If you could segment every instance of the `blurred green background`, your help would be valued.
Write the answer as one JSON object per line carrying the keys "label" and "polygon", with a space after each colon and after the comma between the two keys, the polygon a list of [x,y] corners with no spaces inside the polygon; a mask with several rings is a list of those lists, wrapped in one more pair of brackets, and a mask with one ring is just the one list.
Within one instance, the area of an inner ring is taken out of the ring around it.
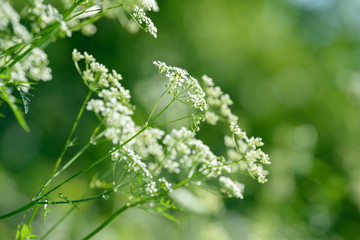
{"label": "blurred green background", "polygon": [[[360,6],[359,0],[256,0],[192,0],[172,1],[158,0],[160,11],[149,15],[159,30],[157,40],[141,30],[135,34],[127,32],[116,19],[104,19],[96,23],[97,32],[92,38],[76,33],[68,39],[59,39],[46,49],[53,72],[53,81],[36,85],[29,112],[26,118],[32,131],[29,135],[21,129],[8,108],[3,105],[0,109],[7,116],[0,119],[0,212],[5,213],[29,201],[47,178],[60,151],[87,91],[70,60],[73,48],[91,53],[110,69],[115,69],[124,76],[123,84],[131,91],[134,103],[137,107],[136,117],[139,124],[145,121],[162,83],[151,61],[158,60],[186,69],[197,79],[206,74],[234,99],[233,112],[240,117],[240,126],[251,135],[262,137],[265,143],[264,151],[271,156],[269,182],[261,186],[245,176],[243,181],[246,185],[244,200],[228,200],[223,203],[213,196],[202,192],[198,193],[208,201],[208,211],[185,211],[175,214],[181,224],[176,224],[160,216],[137,209],[128,211],[93,239],[236,239],[246,240],[319,239],[342,240],[360,239]],[[114,209],[114,203],[99,201],[82,205],[49,239],[79,239],[104,220]],[[13,239],[17,223],[23,219],[21,215],[0,221],[1,239]],[[77,132],[80,144],[86,140],[97,121],[92,114],[86,113]],[[35,234],[43,232],[69,207],[55,206],[44,227],[41,221],[35,222]],[[76,180],[62,190],[66,195],[76,194],[88,184],[93,172]],[[102,152],[90,152],[65,175],[69,176],[93,160]],[[216,135],[210,129],[200,135],[209,145],[216,144]]]}

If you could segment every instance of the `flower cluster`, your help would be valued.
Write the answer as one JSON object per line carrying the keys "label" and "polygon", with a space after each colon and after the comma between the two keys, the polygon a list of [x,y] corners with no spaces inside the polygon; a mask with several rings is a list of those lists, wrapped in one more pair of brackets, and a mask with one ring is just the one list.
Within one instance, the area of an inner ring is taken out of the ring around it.
{"label": "flower cluster", "polygon": [[205,98],[205,94],[199,84],[197,80],[190,75],[186,70],[176,67],[167,66],[165,62],[155,61],[153,63],[158,69],[160,73],[165,75],[168,81],[163,81],[168,90],[171,95],[178,100],[183,101],[188,103],[195,108],[204,111],[208,108]]}
{"label": "flower cluster", "polygon": [[27,17],[31,22],[31,28],[34,33],[38,33],[49,25],[57,21],[60,25],[60,29],[66,33],[68,37],[70,37],[72,33],[71,32],[67,26],[65,21],[64,21],[63,17],[55,7],[50,4],[44,4],[44,0],[31,0],[31,5],[27,10],[26,15],[27,13]]}
{"label": "flower cluster", "polygon": [[117,164],[121,164],[121,171],[125,171],[126,178],[122,179],[120,183],[119,182],[117,187],[114,181],[115,188],[125,185],[123,181],[128,181],[132,191],[132,194],[136,193],[140,196],[144,195],[154,197],[159,194],[163,192],[172,192],[171,184],[163,177],[156,180],[148,169],[146,163],[142,162],[140,156],[134,153],[134,151],[126,147],[122,147],[122,148],[112,153],[112,158],[113,162]]}
{"label": "flower cluster", "polygon": [[256,178],[258,182],[263,183],[267,182],[266,175],[269,173],[263,169],[263,165],[270,165],[269,156],[260,149],[263,145],[261,138],[253,138],[255,137],[248,138],[246,134],[237,124],[238,118],[231,111],[229,107],[233,103],[228,94],[224,94],[219,86],[215,86],[212,79],[205,75],[202,79],[205,86],[205,90],[209,106],[209,110],[206,115],[208,123],[214,125],[219,118],[225,119],[229,126],[233,137],[225,136],[225,145],[227,148],[227,158],[240,164],[236,165],[232,165],[233,170],[239,169],[243,171],[247,171],[252,177]]}
{"label": "flower cluster", "polygon": [[149,10],[151,10],[155,12],[159,11],[159,8],[157,3],[156,0],[142,0],[142,5],[148,9]]}
{"label": "flower cluster", "polygon": [[[28,80],[45,81],[52,80],[51,70],[48,66],[49,62],[47,56],[44,51],[38,48],[34,48],[27,56],[20,61],[16,62],[10,70],[10,78],[6,80],[10,83],[12,83],[27,93],[29,86]],[[32,37],[28,31],[20,22],[20,17],[10,4],[2,0],[0,0],[1,7],[0,10],[0,52],[4,52],[18,44],[23,43],[24,47],[21,53],[27,51],[30,47],[26,43],[31,41]],[[15,61],[11,56],[6,56],[6,60],[4,54],[0,54],[0,63]],[[9,89],[7,90],[10,92],[13,90]]]}
{"label": "flower cluster", "polygon": [[[163,137],[165,134],[165,132],[157,128],[148,128],[139,136],[133,141],[130,143],[132,149],[136,150],[137,154],[143,158],[144,159],[148,159],[153,158],[154,161],[159,161],[165,158],[163,150],[163,147],[160,141]],[[157,170],[153,164],[148,166],[153,172],[157,171]],[[140,129],[139,127],[136,129]]]}
{"label": "flower cluster", "polygon": [[[232,114],[231,109],[230,111],[229,105],[230,107],[233,103],[228,94],[224,94],[220,87],[216,86],[214,84],[212,79],[205,75],[201,77],[205,86],[204,90],[206,94],[206,100],[210,107],[212,108],[205,114],[211,118],[207,118],[207,122],[210,124],[215,125],[219,117],[224,118],[226,119],[228,123],[233,123],[238,121],[238,119],[236,115]],[[217,113],[214,112],[217,111]]]}
{"label": "flower cluster", "polygon": [[[97,62],[93,56],[85,52],[84,54],[79,53],[75,48],[72,55],[75,63],[85,83],[91,90],[96,92],[99,98],[100,99],[91,99],[87,105],[87,110],[95,112],[96,114],[100,114],[103,119],[106,126],[104,134],[106,137],[112,140],[113,144],[117,144],[130,138],[135,133],[135,124],[131,117],[134,108],[130,103],[130,94],[129,90],[125,89],[120,82],[123,77],[114,70],[110,72],[105,66]],[[81,72],[78,63],[81,59],[84,59],[87,69]]]}
{"label": "flower cluster", "polygon": [[[104,136],[112,140],[115,145],[127,142],[127,147],[123,146],[111,155],[115,163],[125,163],[120,169],[126,169],[126,175],[135,177],[137,179],[132,185],[136,183],[141,194],[156,196],[159,190],[165,188],[170,191],[170,184],[162,177],[171,175],[175,185],[183,181],[187,181],[201,185],[207,182],[216,180],[218,189],[229,197],[243,198],[243,192],[244,186],[234,179],[237,172],[245,171],[262,183],[266,182],[266,172],[261,165],[270,163],[267,155],[260,150],[263,144],[260,138],[248,138],[236,123],[237,117],[231,113],[229,106],[232,102],[227,94],[223,93],[220,88],[215,86],[210,78],[203,77],[205,84],[205,92],[201,88],[197,81],[184,70],[176,67],[169,67],[164,63],[155,61],[160,73],[164,73],[169,80],[165,84],[169,92],[177,99],[181,99],[186,94],[185,102],[201,110],[209,108],[205,117],[213,119],[209,122],[215,124],[220,119],[225,119],[230,126],[232,137],[225,136],[225,145],[227,149],[227,158],[217,156],[202,141],[196,138],[194,132],[183,127],[178,130],[174,129],[168,134],[157,128],[152,128],[146,124],[144,128],[136,125],[132,119],[133,108],[130,102],[130,93],[120,85],[121,76],[114,71],[110,72],[104,65],[96,62],[95,58],[87,53],[82,54],[75,49],[73,53],[73,60],[85,83],[92,91],[96,92],[99,98],[90,100],[87,105],[87,109],[96,113],[105,125]],[[86,63],[86,70],[81,71],[77,63],[82,60]],[[127,141],[140,131],[143,132],[129,142]],[[198,97],[193,97],[196,92]],[[205,101],[205,93],[206,91],[207,97]]]}
{"label": "flower cluster", "polygon": [[150,33],[154,38],[157,38],[157,29],[152,21],[149,17],[147,17],[145,12],[144,9],[139,7],[140,6],[135,6],[134,11],[132,14],[132,16],[136,22],[138,22],[141,26],[144,22],[145,26],[144,29],[145,31]]}
{"label": "flower cluster", "polygon": [[223,188],[223,191],[230,197],[234,197],[238,198],[243,199],[243,195],[242,193],[244,190],[244,185],[227,177],[223,176],[222,175],[219,179],[220,184]]}
{"label": "flower cluster", "polygon": [[194,174],[195,170],[209,177],[216,177],[220,175],[223,171],[227,172],[230,169],[222,164],[224,163],[215,155],[211,152],[210,148],[206,145],[200,140],[195,138],[195,133],[183,127],[179,130],[173,129],[170,134],[166,135],[162,143],[166,146],[165,151],[165,155],[166,157],[163,161],[163,167],[170,172],[180,173],[182,171]]}

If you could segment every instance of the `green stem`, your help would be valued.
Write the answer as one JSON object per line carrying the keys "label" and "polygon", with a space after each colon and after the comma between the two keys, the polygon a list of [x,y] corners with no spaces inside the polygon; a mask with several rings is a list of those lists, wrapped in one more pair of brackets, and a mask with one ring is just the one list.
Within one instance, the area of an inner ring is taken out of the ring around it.
{"label": "green stem", "polygon": [[86,13],[97,12],[105,11],[117,8],[124,6],[124,4],[120,4],[115,6],[114,6],[103,9],[99,8],[100,9],[85,10],[77,13],[70,17],[66,19],[65,20],[65,21],[69,21],[81,15]]}
{"label": "green stem", "polygon": [[78,114],[74,124],[73,125],[67,140],[65,145],[56,163],[51,175],[54,175],[56,172],[61,162],[63,157],[65,154],[67,150],[70,145],[70,142],[75,130],[80,119],[85,109],[86,105],[90,98],[92,93],[91,89],[86,96],[86,97],[84,101]]}
{"label": "green stem", "polygon": [[176,99],[175,97],[174,97],[165,108],[154,117],[149,123],[149,125],[153,122],[161,115],[167,110]]}
{"label": "green stem", "polygon": [[19,208],[11,212],[0,216],[0,219],[4,219],[12,216],[22,212],[34,206],[37,202],[34,200],[30,202],[22,207]]}
{"label": "green stem", "polygon": [[145,122],[148,123],[149,123],[150,120],[153,115],[154,112],[161,99],[163,96],[167,91],[168,90],[165,90],[158,99],[152,110],[150,115],[149,116],[147,121]]}
{"label": "green stem", "polygon": [[127,204],[122,207],[119,209],[108,218],[98,227],[85,237],[81,240],[86,240],[91,238],[92,237],[118,217],[118,216],[126,210],[132,207],[134,207],[143,203],[153,198],[146,198],[144,199],[143,199],[131,204]]}
{"label": "green stem", "polygon": [[107,191],[97,195],[91,197],[74,200],[62,201],[56,201],[52,202],[46,201],[37,202],[37,204],[52,204],[50,205],[62,204],[77,203],[89,201],[101,198],[105,195],[106,195],[113,192],[114,190],[115,189],[111,189]]}
{"label": "green stem", "polygon": [[[24,206],[9,213],[4,215],[0,216],[0,219],[6,218],[15,215],[32,207],[38,203],[42,198],[47,196],[63,185],[81,174],[86,172],[92,168],[99,164],[109,157],[110,157],[112,153],[124,146],[150,127],[150,125],[147,125],[144,127],[130,138],[126,141],[117,147],[112,150],[101,158],[91,164],[87,167],[68,178],[56,186],[51,189],[41,196],[39,195],[32,201]],[[164,113],[176,99],[174,98],[164,109],[151,120],[149,124],[150,124],[157,119],[160,115]],[[33,213],[32,218],[31,216],[31,220],[35,214]],[[44,193],[45,189],[41,191]],[[59,170],[63,172],[63,169]],[[77,157],[74,156],[75,160]]]}
{"label": "green stem", "polygon": [[[47,196],[48,195],[52,192],[59,188],[63,185],[71,180],[76,177],[96,166],[111,156],[112,153],[121,148],[131,141],[151,126],[147,125],[142,128],[142,129],[127,140],[123,143],[121,144],[117,147],[113,149],[108,153],[82,170],[73,175],[44,194],[43,197]],[[151,120],[149,124],[150,124],[157,119],[160,115],[164,113],[166,109],[168,109],[172,103],[177,99],[173,98],[165,108]]]}
{"label": "green stem", "polygon": [[[77,205],[73,204],[69,211],[67,211],[52,227],[39,239],[42,240],[43,240],[47,238],[50,234],[52,232],[66,219],[79,204],[79,202]],[[106,172],[102,174],[99,178],[99,179],[103,179],[104,178],[108,175],[109,171],[106,171]],[[86,198],[85,197],[90,191],[91,190],[90,187],[89,187],[82,196],[82,198]],[[115,191],[114,189],[111,190]]]}
{"label": "green stem", "polygon": [[[82,148],[61,170],[57,172],[57,170],[67,150],[70,145],[70,142],[78,123],[82,115],[88,101],[92,93],[93,92],[89,91],[83,103],[75,121],[73,125],[69,135],[62,151],[52,171],[51,175],[47,181],[43,186],[35,198],[39,200],[41,195],[46,189],[55,177],[57,176],[63,171],[79,157],[90,145],[89,143]],[[39,206],[36,206],[29,219],[28,224],[32,224],[31,223],[35,216],[38,210]]]}
{"label": "green stem", "polygon": [[101,158],[91,164],[82,170],[73,175],[44,194],[43,197],[48,195],[52,192],[59,188],[63,185],[79,175],[86,172],[92,168],[99,164],[109,157],[110,157],[112,153],[119,149],[135,138],[148,128],[150,126],[145,126],[145,127],[141,129],[141,130],[126,141],[122,144],[112,150]]}
{"label": "green stem", "polygon": [[[48,180],[43,186],[42,188],[37,195],[35,199],[28,204],[7,214],[0,216],[0,219],[9,217],[17,214],[36,205],[38,201],[42,198],[41,195],[46,189],[53,179],[57,176],[72,164],[75,160],[79,158],[86,149],[92,145],[89,143],[87,144],[74,156],[58,171],[56,171],[61,162],[62,159],[66,151],[69,146],[71,138],[74,132],[78,122],[83,112],[87,102],[89,99],[91,94],[91,90],[87,96],[81,108],[74,124],[71,130],[66,143],[55,165],[51,175]],[[36,206],[29,220],[29,224],[31,223],[38,209],[38,206]]]}
{"label": "green stem", "polygon": [[189,115],[178,119],[166,122],[153,125],[150,126],[152,127],[157,127],[163,125],[172,123],[186,119],[192,117],[192,115]]}
{"label": "green stem", "polygon": [[79,30],[84,26],[97,21],[103,17],[105,15],[104,12],[103,12],[99,13],[100,14],[94,16],[94,17],[88,19],[73,27],[68,30],[72,31],[76,31]]}

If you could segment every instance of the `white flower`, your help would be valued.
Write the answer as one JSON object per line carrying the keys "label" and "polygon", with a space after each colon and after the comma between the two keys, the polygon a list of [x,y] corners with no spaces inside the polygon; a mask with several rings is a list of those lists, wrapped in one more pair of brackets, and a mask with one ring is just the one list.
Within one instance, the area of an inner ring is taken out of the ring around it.
{"label": "white flower", "polygon": [[169,82],[164,82],[169,92],[176,98],[183,101],[190,103],[190,105],[202,111],[207,110],[207,104],[205,100],[205,94],[201,87],[196,79],[189,75],[187,71],[181,68],[168,66],[163,62],[157,61],[152,62],[158,69],[160,73],[164,74],[167,78]]}
{"label": "white flower", "polygon": [[230,128],[231,132],[236,136],[237,136],[238,139],[243,139],[247,138],[246,133],[247,132],[242,131],[242,129],[235,123],[231,123]]}
{"label": "white flower", "polygon": [[135,6],[134,10],[134,14],[133,12],[132,15],[137,22],[141,25],[144,23],[145,25],[144,31],[145,29],[145,31],[150,33],[154,38],[157,38],[157,29],[151,19],[146,16],[144,9],[139,7],[140,6]]}
{"label": "white flower", "polygon": [[96,61],[96,59],[91,55],[90,55],[86,52],[84,52],[84,57],[86,64],[89,64]]}
{"label": "white flower", "polygon": [[76,62],[77,62],[84,58],[84,57],[77,49],[73,49],[72,56],[72,60]]}
{"label": "white flower", "polygon": [[261,147],[265,144],[263,143],[261,138],[257,138],[251,137],[250,139],[246,139],[246,141],[249,147],[253,149],[256,149],[257,147]]}
{"label": "white flower", "polygon": [[82,78],[92,90],[97,90],[99,99],[93,99],[89,101],[86,108],[90,111],[93,111],[103,117],[105,126],[104,136],[112,140],[113,144],[118,144],[121,142],[126,140],[136,133],[136,126],[131,117],[133,113],[133,107],[130,103],[130,92],[121,85],[119,81],[123,78],[114,70],[110,72],[104,65],[97,62],[94,57],[86,52],[82,54],[75,49],[72,54],[76,65],[79,60],[84,59],[86,66],[86,70],[82,72]]}
{"label": "white flower", "polygon": [[149,9],[150,10],[155,11],[153,12],[158,12],[159,10],[158,4],[157,4],[156,0],[142,0],[143,5]]}
{"label": "white flower", "polygon": [[102,100],[98,99],[91,99],[88,103],[86,109],[90,111],[94,111],[95,113],[99,113],[104,111],[105,110],[104,103]]}
{"label": "white flower", "polygon": [[182,171],[188,172],[191,169],[195,168],[210,178],[220,175],[222,171],[228,171],[228,168],[225,167],[222,162],[219,161],[217,156],[213,154],[208,146],[204,144],[201,140],[195,139],[195,133],[183,127],[179,130],[173,129],[171,133],[165,136],[163,142],[165,145],[165,157],[163,165],[170,173],[179,173]]}
{"label": "white flower", "polygon": [[206,121],[210,124],[212,125],[216,125],[216,124],[219,119],[219,117],[213,112],[209,111],[208,110],[205,114]]}
{"label": "white flower", "polygon": [[43,0],[33,0],[32,2],[32,6],[29,7],[27,13],[27,17],[31,22],[30,24],[33,31],[37,33],[48,26],[48,25],[54,23],[52,22],[56,22],[60,23],[60,29],[65,32],[68,37],[69,37],[71,36],[71,32],[67,26],[65,21],[64,21],[63,17],[55,7],[49,4],[45,4],[44,5]]}
{"label": "white flower", "polygon": [[221,185],[222,185],[225,191],[228,195],[230,197],[234,196],[234,197],[238,198],[243,199],[243,195],[242,194],[244,187],[244,185],[232,180],[231,179],[227,177],[222,176],[218,178]]}
{"label": "white flower", "polygon": [[206,85],[206,86],[210,87],[214,86],[214,84],[213,79],[207,76],[208,75],[204,75],[203,74],[202,79]]}

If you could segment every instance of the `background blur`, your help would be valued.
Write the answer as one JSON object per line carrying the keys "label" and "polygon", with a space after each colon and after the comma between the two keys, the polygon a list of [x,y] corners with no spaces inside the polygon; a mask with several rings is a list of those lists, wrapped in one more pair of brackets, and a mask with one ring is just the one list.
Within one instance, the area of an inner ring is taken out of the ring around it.
{"label": "background blur", "polygon": [[[360,9],[359,0],[256,0],[195,0],[170,1],[158,0],[160,11],[149,15],[159,30],[157,40],[141,30],[135,34],[127,32],[116,19],[104,19],[97,23],[97,33],[91,38],[75,32],[72,38],[58,40],[46,49],[53,69],[53,81],[37,85],[27,120],[32,131],[29,135],[20,128],[9,109],[3,105],[0,110],[7,116],[0,119],[0,212],[4,213],[27,202],[34,196],[49,174],[60,151],[87,91],[70,60],[73,48],[91,53],[110,69],[115,69],[124,76],[123,84],[131,91],[134,104],[138,106],[136,115],[139,124],[144,121],[157,97],[158,89],[163,85],[151,61],[159,60],[188,70],[191,75],[198,78],[207,73],[234,100],[233,111],[240,117],[240,126],[251,135],[262,137],[265,143],[264,151],[271,156],[269,182],[261,186],[246,176],[243,181],[246,185],[244,200],[228,200],[224,203],[215,197],[199,190],[199,196],[207,199],[209,211],[191,210],[175,214],[181,224],[174,223],[158,215],[137,209],[126,212],[93,239],[239,239],[243,240],[322,239],[339,240],[360,239]],[[102,201],[82,205],[49,239],[78,239],[101,222],[114,210],[114,205]],[[0,222],[1,239],[13,239],[17,224],[22,218],[22,214]],[[87,130],[97,124],[93,114],[85,113],[77,133],[80,143],[85,141],[91,133]],[[75,194],[87,186],[93,171],[61,190],[68,195]],[[57,206],[52,209],[44,228],[40,219],[35,228],[44,232],[69,207]],[[66,175],[70,176],[101,153],[91,152]],[[210,145],[217,141],[212,130],[201,133],[201,138]]]}

